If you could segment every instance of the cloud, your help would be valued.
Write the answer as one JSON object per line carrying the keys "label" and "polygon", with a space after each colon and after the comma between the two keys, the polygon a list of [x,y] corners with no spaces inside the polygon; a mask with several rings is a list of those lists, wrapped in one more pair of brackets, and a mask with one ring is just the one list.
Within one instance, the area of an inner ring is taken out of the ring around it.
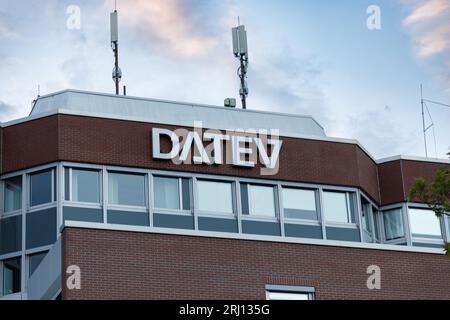
{"label": "cloud", "polygon": [[412,12],[408,17],[404,19],[404,25],[411,25],[417,23],[428,21],[441,15],[446,11],[448,11],[450,7],[450,3],[446,0],[429,0],[425,1],[421,1],[417,4],[415,6]]}
{"label": "cloud", "polygon": [[425,62],[433,64],[439,75],[450,87],[450,0],[418,0],[416,1],[405,1],[404,3],[409,13],[403,21],[403,24],[406,30],[410,35],[414,45],[417,56],[422,59],[426,59]]}
{"label": "cloud", "polygon": [[19,34],[11,27],[10,18],[5,14],[1,12],[0,13],[0,39],[15,39],[19,38]]}
{"label": "cloud", "polygon": [[208,18],[211,19],[207,14],[201,15],[197,12],[203,7],[209,5],[208,10],[214,7],[201,1],[171,0],[158,1],[138,0],[121,2],[119,7],[120,15],[119,21],[134,30],[142,40],[153,46],[158,46],[162,55],[170,53],[180,57],[185,57],[189,58],[194,57],[204,56],[220,44],[216,34],[211,33],[216,30],[207,26]]}
{"label": "cloud", "polygon": [[8,115],[12,114],[16,109],[15,107],[0,100],[0,121],[4,121]]}
{"label": "cloud", "polygon": [[408,129],[404,126],[398,126],[398,120],[394,115],[391,107],[385,106],[384,110],[373,110],[361,111],[357,113],[340,117],[332,123],[330,132],[331,136],[344,137],[352,139],[356,139],[371,153],[378,159],[398,154],[414,154],[419,152],[416,140],[410,137],[416,137],[416,132],[412,129]]}

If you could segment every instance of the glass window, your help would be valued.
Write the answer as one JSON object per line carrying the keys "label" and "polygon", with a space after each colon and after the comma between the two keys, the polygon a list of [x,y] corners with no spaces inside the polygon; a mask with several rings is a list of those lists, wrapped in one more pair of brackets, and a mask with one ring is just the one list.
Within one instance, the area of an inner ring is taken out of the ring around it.
{"label": "glass window", "polygon": [[395,209],[393,210],[384,211],[383,214],[385,237],[386,240],[392,240],[404,237],[405,235],[403,221],[402,213],[402,209]]}
{"label": "glass window", "polygon": [[17,215],[1,219],[0,220],[0,255],[21,251],[22,249],[22,215]]}
{"label": "glass window", "polygon": [[314,300],[314,295],[311,293],[291,292],[277,292],[267,291],[267,300]]}
{"label": "glass window", "polygon": [[302,219],[317,220],[316,201],[315,190],[300,189],[288,188],[283,188],[282,192],[283,200],[284,214],[286,218]]}
{"label": "glass window", "polygon": [[249,214],[251,215],[260,216],[275,217],[275,204],[274,187],[270,186],[254,185],[248,185],[249,199]]}
{"label": "glass window", "polygon": [[374,223],[374,235],[376,239],[377,240],[381,240],[380,227],[380,214],[377,210],[376,212],[374,207],[373,215]]}
{"label": "glass window", "polygon": [[30,249],[53,244],[56,240],[57,236],[57,211],[55,207],[54,207],[43,210],[31,212],[28,212],[26,216],[26,249]]}
{"label": "glass window", "polygon": [[362,217],[362,225],[363,229],[370,233],[371,233],[372,229],[371,224],[372,208],[371,204],[367,201],[365,199],[361,198],[361,205],[362,213],[361,211]]}
{"label": "glass window", "polygon": [[[72,169],[66,168],[66,172],[71,172],[71,180],[70,184],[66,183],[65,188],[66,200],[78,202],[96,203],[100,203],[100,174],[98,170]],[[70,180],[70,175],[65,174],[66,180],[68,176]],[[68,191],[67,188],[71,188]]]}
{"label": "glass window", "polygon": [[202,211],[208,212],[212,212],[227,213],[231,214],[234,212],[233,207],[232,187],[232,183],[228,182],[209,181],[203,180],[198,180],[197,184],[198,198],[198,209]]}
{"label": "glass window", "polygon": [[156,208],[165,209],[180,209],[180,201],[179,182],[179,178],[158,177],[154,177],[154,198]]}
{"label": "glass window", "polygon": [[[179,210],[181,205],[181,210],[191,210],[190,191],[190,178],[158,177],[154,177],[154,194],[155,208],[162,209],[166,209]],[[180,180],[181,182],[181,193],[180,190]]]}
{"label": "glass window", "polygon": [[16,293],[21,292],[21,258],[14,258],[7,260],[3,261],[3,295],[7,295]]}
{"label": "glass window", "polygon": [[441,230],[440,221],[432,210],[423,209],[409,208],[409,218],[411,226],[411,232],[413,236],[424,237],[442,238]]}
{"label": "glass window", "polygon": [[49,203],[53,201],[52,185],[53,179],[52,180],[53,170],[47,170],[41,172],[35,173],[30,175],[30,202],[31,206],[34,206],[42,204]]}
{"label": "glass window", "polygon": [[18,176],[13,178],[7,179],[4,182],[5,189],[4,190],[4,212],[6,213],[16,211],[21,209],[22,205],[22,176]]}
{"label": "glass window", "polygon": [[326,221],[330,222],[349,223],[355,223],[354,214],[354,207],[353,200],[354,194],[346,192],[341,192],[323,191],[323,208],[324,214]]}
{"label": "glass window", "polygon": [[108,179],[108,196],[109,204],[121,205],[138,206],[145,206],[145,175],[125,173],[109,172]]}
{"label": "glass window", "polygon": [[47,254],[49,252],[47,251],[38,253],[30,255],[29,256],[29,276],[31,277],[34,272],[40,264]]}
{"label": "glass window", "polygon": [[183,210],[191,210],[191,202],[190,183],[190,179],[188,178],[183,178],[181,179],[182,183],[182,202]]}

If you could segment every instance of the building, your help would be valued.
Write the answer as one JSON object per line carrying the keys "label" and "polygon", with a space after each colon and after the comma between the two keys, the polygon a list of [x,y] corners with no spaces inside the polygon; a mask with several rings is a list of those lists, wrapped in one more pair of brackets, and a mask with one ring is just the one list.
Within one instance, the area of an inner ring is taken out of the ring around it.
{"label": "building", "polygon": [[[450,161],[398,156],[380,160],[375,159],[356,141],[328,137],[321,126],[311,117],[172,102],[67,90],[38,98],[29,117],[1,124],[0,135],[1,210],[0,215],[0,295],[5,299],[119,299],[130,298],[153,299],[261,299],[270,298],[301,299],[450,299],[450,259],[443,254],[443,241],[450,241],[450,220],[437,218],[424,204],[406,202],[409,189],[416,177],[431,178],[439,167],[450,167]],[[372,275],[379,276],[374,288],[370,286]]]}

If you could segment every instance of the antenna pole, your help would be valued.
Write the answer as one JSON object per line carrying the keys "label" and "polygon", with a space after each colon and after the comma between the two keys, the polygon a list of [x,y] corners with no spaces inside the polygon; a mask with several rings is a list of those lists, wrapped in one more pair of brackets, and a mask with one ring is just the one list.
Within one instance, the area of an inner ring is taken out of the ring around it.
{"label": "antenna pole", "polygon": [[425,152],[425,156],[428,157],[427,147],[426,132],[425,123],[424,106],[423,92],[423,88],[422,83],[420,87],[421,91],[421,110],[422,116],[423,132],[424,142]]}
{"label": "antenna pole", "polygon": [[246,60],[245,55],[241,55],[240,59],[239,78],[240,76],[241,87],[240,92],[242,104],[242,108],[246,110],[246,102],[247,90],[245,82],[245,80],[247,72]]}
{"label": "antenna pole", "polygon": [[240,80],[240,89],[239,93],[241,97],[242,104],[242,108],[246,110],[246,99],[248,95],[249,91],[245,80],[247,76],[248,65],[249,57],[248,53],[247,34],[245,30],[245,26],[239,24],[239,16],[238,19],[238,26],[232,29],[233,51],[235,57],[239,59],[240,65],[237,71],[237,74]]}
{"label": "antenna pole", "polygon": [[114,55],[115,62],[114,63],[114,68],[112,73],[112,77],[115,84],[115,94],[119,96],[119,83],[122,77],[122,72],[120,68],[119,67],[119,56],[118,33],[118,14],[117,10],[113,10],[115,11],[110,14],[111,32],[111,45]]}
{"label": "antenna pole", "polygon": [[114,71],[115,73],[114,77],[115,87],[115,94],[118,95],[119,95],[119,71],[118,52],[118,41],[114,41],[113,44],[113,48],[115,60],[115,67]]}

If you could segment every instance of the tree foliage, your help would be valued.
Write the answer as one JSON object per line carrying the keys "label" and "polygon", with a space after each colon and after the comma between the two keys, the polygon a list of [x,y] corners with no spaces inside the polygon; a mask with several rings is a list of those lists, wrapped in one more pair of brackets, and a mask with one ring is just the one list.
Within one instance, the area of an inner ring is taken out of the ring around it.
{"label": "tree foliage", "polygon": [[439,219],[443,215],[450,216],[450,170],[446,168],[442,168],[437,170],[430,184],[428,184],[425,179],[421,178],[416,179],[410,191],[409,197],[409,201],[413,201],[418,200],[429,205]]}
{"label": "tree foliage", "polygon": [[[409,193],[408,201],[418,201],[426,203],[434,212],[439,219],[442,215],[450,217],[450,170],[447,168],[439,168],[436,172],[431,182],[427,183],[426,179],[420,178],[416,179]],[[446,243],[444,248],[448,257],[450,255],[450,243]],[[449,157],[450,153],[448,153]]]}

